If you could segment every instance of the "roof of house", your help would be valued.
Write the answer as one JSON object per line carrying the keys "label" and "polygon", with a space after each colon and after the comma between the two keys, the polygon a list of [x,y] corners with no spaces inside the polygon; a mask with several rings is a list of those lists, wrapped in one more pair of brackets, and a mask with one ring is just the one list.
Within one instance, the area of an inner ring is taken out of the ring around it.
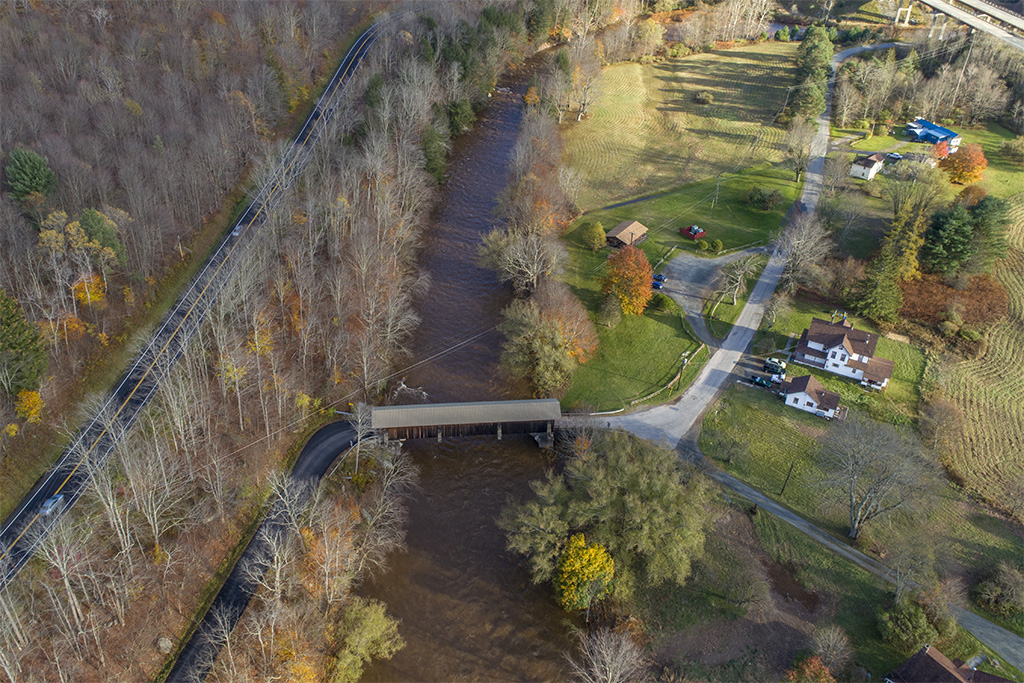
{"label": "roof of house", "polygon": [[607,239],[617,239],[626,244],[632,244],[639,238],[647,233],[647,227],[636,221],[623,221],[613,229],[607,233]]}
{"label": "roof of house", "polygon": [[979,671],[974,671],[958,660],[951,660],[932,646],[926,645],[900,666],[886,674],[886,679],[900,683],[996,683],[1008,680],[997,676]]}
{"label": "roof of house", "polygon": [[826,390],[822,384],[812,375],[804,375],[785,382],[781,386],[781,391],[788,396],[795,393],[806,393],[814,400],[820,410],[835,410],[839,406],[840,394]]}
{"label": "roof of house", "polygon": [[911,129],[920,129],[928,132],[940,138],[954,138],[960,136],[956,132],[931,122],[925,119],[918,117],[915,121],[907,123],[907,127]]}
{"label": "roof of house", "polygon": [[863,380],[878,384],[881,384],[892,377],[894,366],[894,361],[887,359],[877,357],[873,357],[868,362],[863,370]]}
{"label": "roof of house", "polygon": [[884,162],[885,154],[879,152],[868,155],[857,156],[853,163],[856,165],[864,166],[869,168]]}
{"label": "roof of house", "polygon": [[[862,330],[855,330],[847,320],[831,323],[822,319],[813,318],[810,325],[806,330],[806,341],[820,343],[826,350],[842,346],[850,353],[869,357],[873,357],[879,336]],[[803,335],[800,341],[804,341]]]}
{"label": "roof of house", "polygon": [[541,422],[561,419],[560,403],[557,399],[501,401],[432,404],[373,407],[371,422],[372,429],[381,429],[433,425],[457,425],[486,423]]}

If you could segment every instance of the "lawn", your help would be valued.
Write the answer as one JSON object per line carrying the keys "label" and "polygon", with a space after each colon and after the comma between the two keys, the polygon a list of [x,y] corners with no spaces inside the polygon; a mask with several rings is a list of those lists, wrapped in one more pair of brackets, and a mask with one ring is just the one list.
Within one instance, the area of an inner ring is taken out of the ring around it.
{"label": "lawn", "polygon": [[[1024,182],[1024,165],[1007,158],[998,151],[1001,143],[1015,137],[1013,133],[997,123],[987,123],[984,128],[974,129],[960,128],[956,129],[963,137],[963,144],[981,144],[984,154],[988,161],[988,166],[985,170],[980,184],[989,194],[1003,198],[1008,198],[1021,192]],[[953,185],[954,195],[963,188],[958,185]]]}
{"label": "lawn", "polygon": [[709,332],[718,339],[723,339],[728,335],[740,313],[745,306],[749,295],[761,274],[768,260],[767,255],[758,256],[758,265],[755,272],[746,278],[746,288],[742,295],[737,297],[736,304],[732,305],[732,299],[727,296],[716,306],[710,300],[706,306],[704,316]]}
{"label": "lawn", "polygon": [[[818,486],[823,477],[816,445],[831,424],[810,414],[787,407],[769,391],[735,384],[705,418],[700,439],[701,449],[728,471],[832,534],[838,539],[846,540],[847,522],[846,512],[837,498],[832,498]],[[912,510],[896,512],[866,525],[857,546],[882,556],[906,535],[927,536],[934,551],[934,567],[939,576],[961,578],[968,587],[1000,560],[1017,560],[1024,555],[1024,538],[1013,524],[977,505],[957,485],[944,481],[936,485],[934,494],[915,501]],[[1019,624],[1003,622],[1008,628],[1019,629]]]}
{"label": "lawn", "polygon": [[[603,68],[597,88],[598,96],[587,119],[570,125],[564,135],[566,165],[581,170],[585,179],[578,203],[586,211],[626,199],[659,193],[686,183],[727,173],[761,162],[781,160],[780,146],[784,131],[773,122],[785,102],[787,89],[795,78],[796,43],[767,42],[732,49],[713,51],[651,65],[624,63]],[[709,91],[715,99],[711,105],[698,105],[693,98],[698,91]]]}
{"label": "lawn", "polygon": [[[834,622],[845,630],[854,648],[854,662],[868,670],[874,679],[880,679],[894,667],[906,660],[907,654],[898,652],[881,640],[877,625],[877,610],[889,600],[890,587],[886,582],[829,551],[789,525],[763,512],[754,517],[754,527],[763,548],[777,562],[793,567],[796,579],[808,589],[829,594],[836,600]],[[944,655],[966,661],[979,652],[993,658],[995,654],[962,628],[953,637],[933,643]],[[998,668],[986,663],[982,669],[1012,680],[1021,681],[1021,673],[1003,662]]]}
{"label": "lawn", "polygon": [[[837,392],[842,396],[842,405],[857,406],[868,411],[874,418],[897,424],[911,424],[916,420],[920,401],[920,383],[924,375],[925,355],[921,348],[880,336],[876,349],[876,355],[895,361],[894,373],[885,391],[879,392],[863,388],[855,381],[816,369],[791,363],[789,369],[790,377],[813,373],[827,389]],[[800,299],[791,299],[778,310],[775,322],[770,329],[760,329],[754,339],[754,351],[766,355],[790,346],[795,347],[796,342],[813,317],[829,319],[833,311],[824,308],[819,304]],[[865,319],[850,313],[848,318],[855,328],[877,333],[877,328]]]}
{"label": "lawn", "polygon": [[[583,224],[600,222],[607,232],[625,220],[637,220],[649,228],[648,237],[640,246],[654,265],[673,247],[697,251],[697,243],[679,235],[679,228],[696,223],[707,231],[706,240],[721,239],[726,250],[767,243],[774,232],[780,229],[786,211],[799,196],[802,187],[794,181],[791,171],[761,164],[722,178],[718,188],[718,203],[713,206],[716,193],[716,180],[712,178],[678,187],[668,192],[624,205],[591,211],[578,219],[565,238],[571,257],[571,270],[584,274],[588,280],[596,268],[600,268],[609,253],[607,248],[594,253],[583,247],[579,234]],[[766,211],[750,206],[746,201],[751,189],[759,187],[767,191],[778,190],[783,198],[775,209]]]}
{"label": "lawn", "polygon": [[[600,342],[596,355],[576,370],[566,395],[562,399],[562,407],[567,410],[586,408],[595,411],[616,410],[667,385],[680,370],[684,354],[694,355],[699,346],[686,329],[677,309],[667,312],[660,312],[649,309],[643,316],[625,316],[613,329],[598,325]],[[660,394],[652,400],[659,403],[667,400],[687,386],[708,356],[705,350],[689,362],[683,377],[673,388]]]}
{"label": "lawn", "polygon": [[867,137],[853,142],[849,145],[854,149],[864,151],[887,151],[894,147],[901,147],[908,142],[888,135],[875,135],[877,136]]}

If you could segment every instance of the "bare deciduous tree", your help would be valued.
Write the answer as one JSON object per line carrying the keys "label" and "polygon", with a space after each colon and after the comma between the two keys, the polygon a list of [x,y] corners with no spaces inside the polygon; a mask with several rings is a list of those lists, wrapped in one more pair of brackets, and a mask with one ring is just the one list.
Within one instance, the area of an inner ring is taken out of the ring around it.
{"label": "bare deciduous tree", "polygon": [[889,424],[879,423],[853,412],[846,420],[832,426],[822,445],[821,463],[825,476],[821,483],[825,489],[839,494],[849,513],[849,538],[857,539],[866,523],[899,509],[908,507],[931,487],[929,468],[920,451],[920,447],[914,438]]}
{"label": "bare deciduous tree", "polygon": [[641,649],[627,632],[620,633],[607,629],[601,629],[581,636],[578,657],[569,659],[573,679],[581,683],[633,683],[645,679],[648,664]]}
{"label": "bare deciduous tree", "polygon": [[781,291],[791,291],[799,285],[819,287],[821,283],[821,267],[832,249],[832,242],[828,234],[816,216],[800,212],[779,238],[779,250],[786,258],[780,282]]}
{"label": "bare deciduous tree", "polygon": [[833,624],[813,631],[812,638],[815,652],[830,671],[837,674],[845,670],[852,657],[852,649],[848,635],[841,627]]}

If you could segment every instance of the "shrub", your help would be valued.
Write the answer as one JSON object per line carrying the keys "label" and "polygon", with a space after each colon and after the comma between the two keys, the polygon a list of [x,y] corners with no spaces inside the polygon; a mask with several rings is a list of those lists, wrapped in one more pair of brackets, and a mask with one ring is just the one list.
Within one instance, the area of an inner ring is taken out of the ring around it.
{"label": "shrub", "polygon": [[790,31],[788,27],[784,27],[778,30],[775,34],[775,40],[781,42],[789,42],[791,38]]}
{"label": "shrub", "polygon": [[1024,134],[1012,140],[1007,140],[1002,143],[999,148],[1000,154],[1018,163],[1024,162]]}
{"label": "shrub", "polygon": [[670,297],[665,294],[660,292],[655,292],[649,304],[649,307],[661,312],[667,312],[673,309],[673,303],[674,303]]}
{"label": "shrub", "polygon": [[691,55],[693,51],[686,45],[680,42],[668,48],[667,53],[670,58],[682,58]]}
{"label": "shrub", "polygon": [[713,252],[717,253],[721,252],[724,247],[723,242],[719,239],[712,240],[711,247],[710,247]]}
{"label": "shrub", "polygon": [[583,244],[593,251],[597,251],[606,245],[606,234],[602,223],[597,222],[593,223],[589,223],[582,228],[581,237]]}
{"label": "shrub", "polygon": [[865,118],[861,118],[854,121],[853,128],[857,130],[870,130],[871,124],[869,120]]}
{"label": "shrub", "polygon": [[947,320],[940,323],[939,330],[942,335],[946,337],[953,337],[959,331],[959,326],[952,321]]}
{"label": "shrub", "polygon": [[918,650],[926,643],[934,642],[938,636],[936,629],[930,624],[924,611],[917,603],[911,600],[902,600],[891,610],[879,614],[879,631],[884,641],[905,654],[909,654]]}
{"label": "shrub", "polygon": [[999,563],[989,578],[979,584],[976,591],[977,599],[980,604],[994,613],[1010,617],[1024,613],[1024,566],[1003,561]]}
{"label": "shrub", "polygon": [[695,99],[696,103],[703,105],[708,105],[713,103],[714,99],[713,94],[709,91],[700,91],[695,95]]}
{"label": "shrub", "polygon": [[617,298],[613,296],[609,296],[604,299],[601,307],[598,318],[599,323],[609,328],[614,328],[621,320],[621,306]]}
{"label": "shrub", "polygon": [[977,341],[981,338],[981,334],[976,330],[969,328],[962,328],[959,332],[960,336],[965,339],[971,341]]}
{"label": "shrub", "polygon": [[709,250],[709,245],[707,241],[703,239],[697,241],[697,246],[700,251],[705,252]]}
{"label": "shrub", "polygon": [[769,210],[773,209],[781,203],[783,198],[781,193],[777,190],[772,190],[771,192],[767,192],[760,187],[754,187],[749,192],[747,201],[750,205],[763,210]]}

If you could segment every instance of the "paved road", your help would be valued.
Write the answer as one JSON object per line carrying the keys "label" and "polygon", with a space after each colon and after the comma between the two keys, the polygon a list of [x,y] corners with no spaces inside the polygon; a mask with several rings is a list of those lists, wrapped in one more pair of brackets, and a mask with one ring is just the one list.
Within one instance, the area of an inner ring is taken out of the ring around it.
{"label": "paved road", "polygon": [[[279,197],[286,192],[305,166],[311,152],[334,112],[335,100],[375,40],[383,23],[377,23],[355,41],[301,129],[253,200],[172,309],[113,391],[49,472],[41,478],[0,529],[0,590],[32,554],[39,539],[77,499],[88,479],[84,463],[103,461],[135,422],[198,330],[210,308]],[[58,493],[65,497],[65,507],[58,512],[45,517],[38,512],[44,500]]]}
{"label": "paved road", "polygon": [[667,294],[683,308],[687,320],[699,338],[713,350],[720,346],[721,341],[709,334],[703,314],[704,305],[712,293],[712,285],[721,267],[738,259],[757,253],[763,253],[768,250],[764,247],[755,247],[716,258],[707,258],[698,256],[690,252],[683,252],[671,260],[662,271],[668,279],[662,291]]}
{"label": "paved road", "polygon": [[[273,505],[250,544],[243,553],[189,640],[182,649],[166,681],[178,683],[190,683],[203,680],[210,671],[224,641],[225,634],[229,634],[243,613],[258,585],[253,576],[262,574],[269,564],[269,551],[264,540],[268,534],[281,534],[290,532],[285,523],[286,517],[284,508],[279,501]],[[338,456],[349,449],[356,442],[356,433],[348,422],[342,421],[327,425],[316,432],[300,453],[290,477],[293,482],[302,485],[307,499],[312,490]]]}
{"label": "paved road", "polygon": [[[731,332],[691,386],[674,404],[660,406],[635,413],[606,419],[612,427],[626,430],[639,436],[678,450],[683,456],[706,469],[710,477],[802,531],[835,552],[883,578],[890,579],[889,569],[877,561],[842,543],[754,489],[711,465],[696,446],[700,425],[699,419],[713,402],[719,392],[732,382],[743,378],[742,370],[737,372],[742,356],[750,344],[763,316],[765,306],[773,294],[784,266],[784,257],[775,250]],[[1019,669],[1024,669],[1024,639],[966,610],[953,608],[954,616],[961,625]],[[802,199],[807,211],[815,210],[820,194],[824,157],[828,146],[833,82],[829,82],[826,111],[818,118],[818,129],[811,146],[811,161],[808,167]],[[832,60],[833,73],[847,57],[869,50],[888,49],[898,43],[886,43],[872,46],[860,46],[837,53]]]}

